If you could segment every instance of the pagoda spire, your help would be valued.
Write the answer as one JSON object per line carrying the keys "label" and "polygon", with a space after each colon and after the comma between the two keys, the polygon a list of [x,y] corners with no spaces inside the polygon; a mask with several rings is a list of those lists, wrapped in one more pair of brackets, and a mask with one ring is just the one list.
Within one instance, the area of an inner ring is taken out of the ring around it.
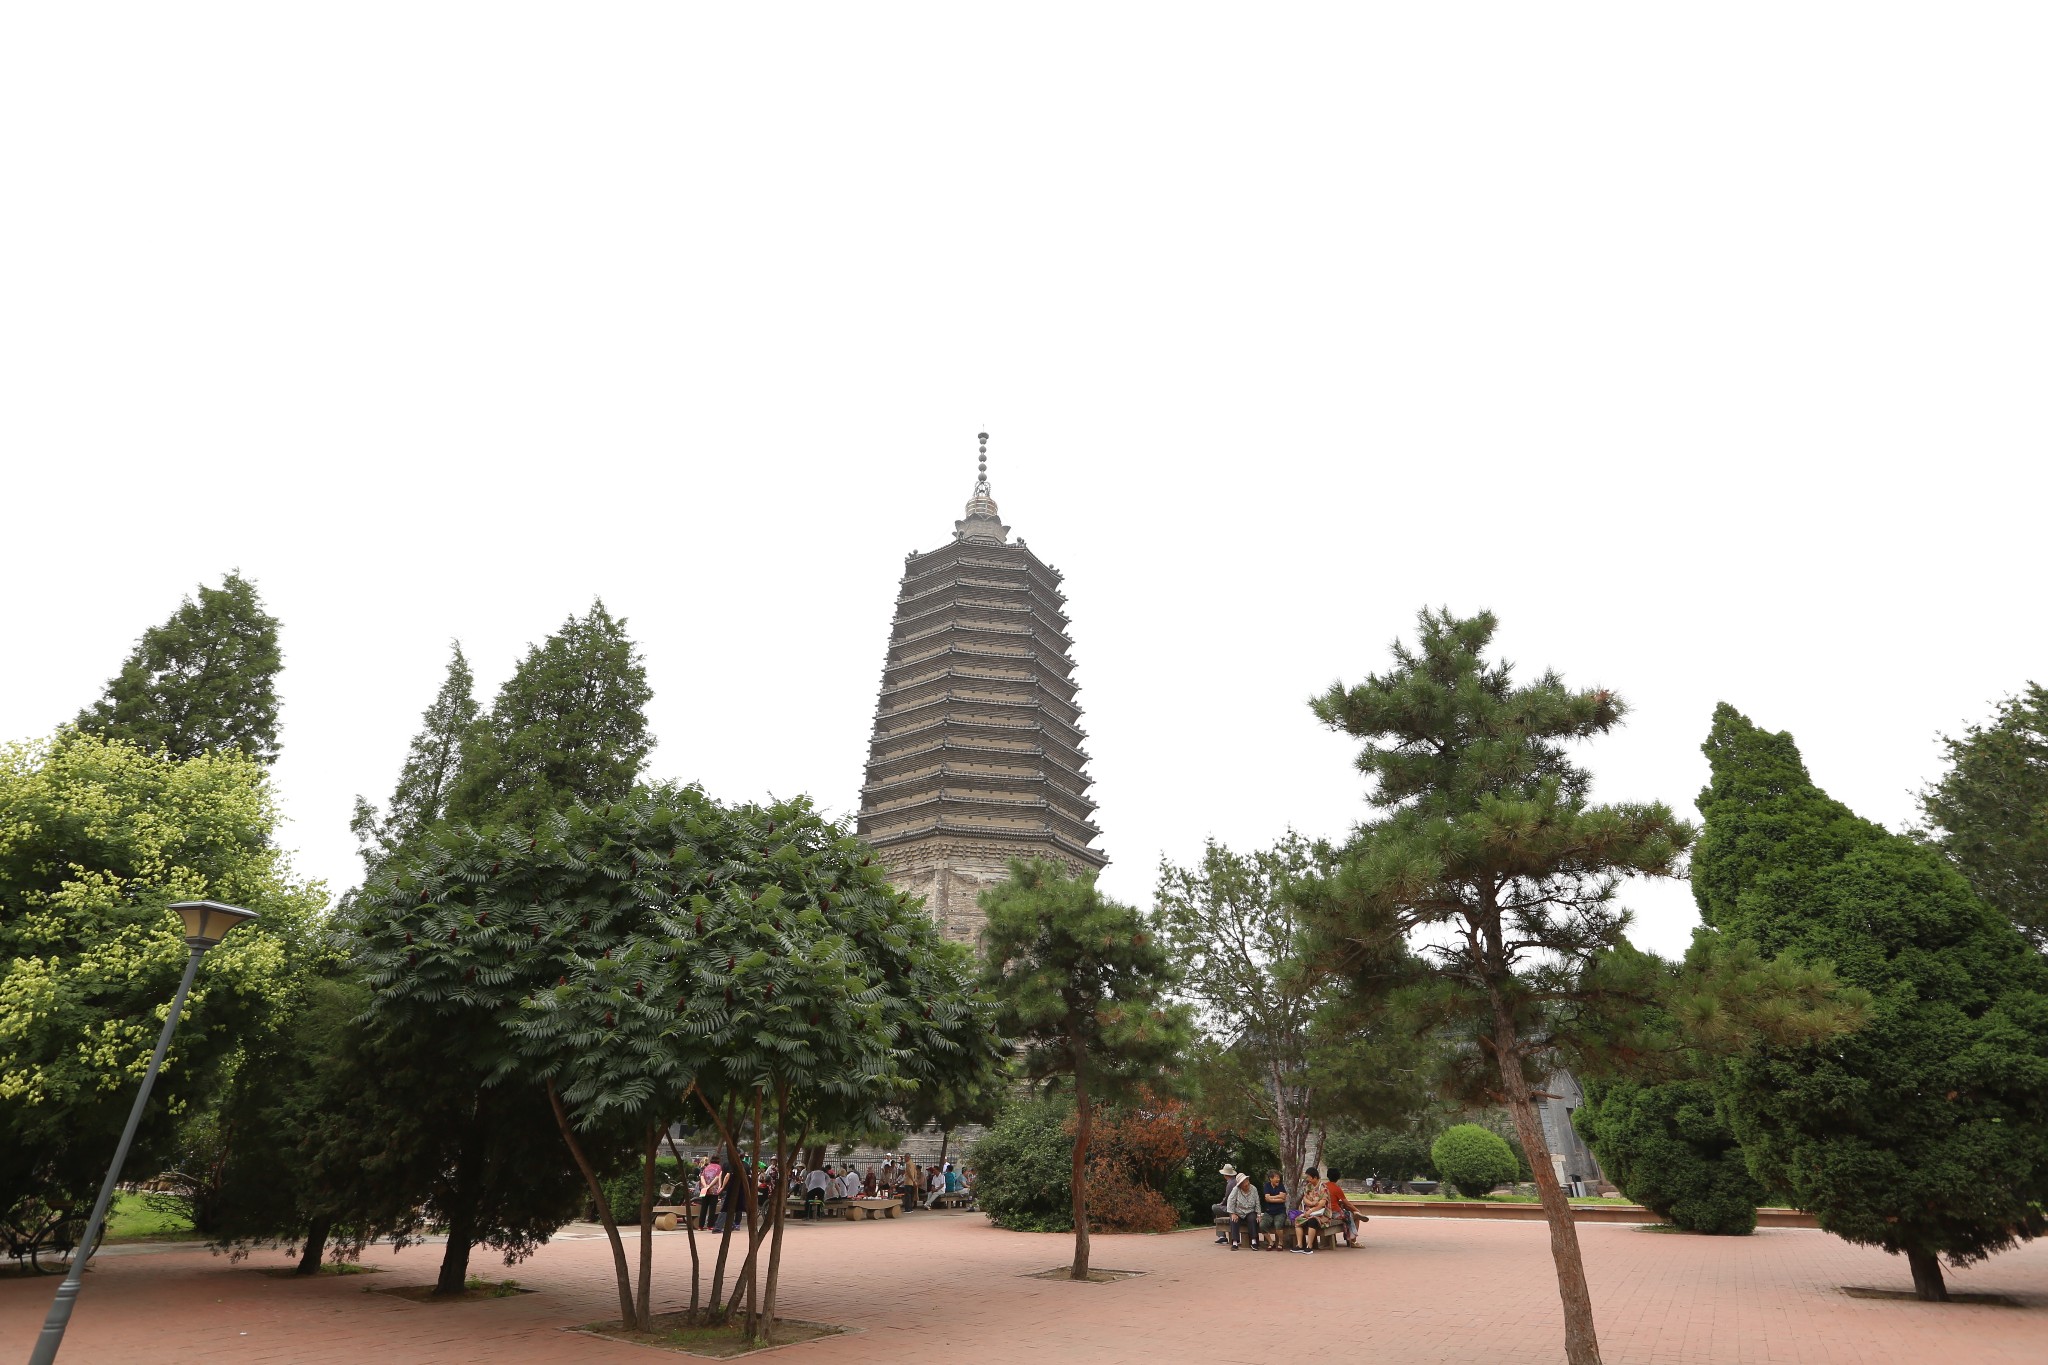
{"label": "pagoda spire", "polygon": [[1007,542],[1009,528],[1001,523],[996,502],[993,498],[988,478],[986,449],[989,433],[978,433],[979,449],[978,476],[972,495],[966,505],[964,518],[955,525],[955,538],[977,543],[1003,544]]}

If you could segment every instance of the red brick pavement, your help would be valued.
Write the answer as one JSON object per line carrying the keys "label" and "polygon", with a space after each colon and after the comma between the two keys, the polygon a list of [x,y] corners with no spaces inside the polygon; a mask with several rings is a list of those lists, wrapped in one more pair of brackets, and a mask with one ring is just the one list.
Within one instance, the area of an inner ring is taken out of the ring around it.
{"label": "red brick pavement", "polygon": [[[1112,1285],[1072,1284],[1025,1277],[1066,1260],[1070,1238],[997,1232],[978,1215],[918,1214],[896,1221],[792,1227],[784,1259],[787,1313],[850,1326],[851,1334],[791,1347],[779,1354],[806,1364],[992,1365],[1085,1362],[1553,1362],[1561,1357],[1560,1315],[1542,1225],[1418,1219],[1374,1220],[1362,1250],[1298,1255],[1223,1251],[1204,1230],[1159,1237],[1097,1237],[1096,1264],[1147,1273]],[[509,1273],[481,1257],[476,1270],[511,1274],[540,1293],[454,1305],[417,1304],[364,1290],[431,1281],[439,1247],[367,1253],[384,1275],[275,1279],[194,1248],[127,1250],[104,1256],[88,1277],[63,1355],[65,1363],[124,1362],[618,1362],[646,1365],[661,1356],[562,1330],[614,1312],[608,1249],[601,1238],[568,1236]],[[2021,1308],[1859,1300],[1840,1294],[1840,1284],[1908,1287],[1904,1262],[1809,1230],[1771,1229],[1743,1239],[1696,1238],[1607,1225],[1580,1226],[1606,1359],[1614,1365],[1793,1362],[1799,1365],[1990,1364],[2048,1361],[2048,1245],[2035,1244],[1950,1275],[1953,1289],[2011,1295]],[[0,1279],[0,1358],[24,1358],[56,1282]],[[657,1237],[657,1305],[687,1298],[687,1248],[680,1232]]]}

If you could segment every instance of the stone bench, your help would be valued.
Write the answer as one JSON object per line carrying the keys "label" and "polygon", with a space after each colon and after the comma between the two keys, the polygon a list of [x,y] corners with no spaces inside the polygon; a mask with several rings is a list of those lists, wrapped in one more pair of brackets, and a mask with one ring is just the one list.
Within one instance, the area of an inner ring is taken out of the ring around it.
{"label": "stone bench", "polygon": [[953,1208],[965,1209],[971,1207],[973,1196],[968,1191],[936,1194],[928,1197],[928,1207],[936,1209]]}
{"label": "stone bench", "polygon": [[[1318,1249],[1331,1249],[1339,1244],[1339,1232],[1334,1226],[1325,1226],[1319,1229]],[[1231,1220],[1226,1217],[1217,1217],[1212,1220],[1215,1231],[1220,1236],[1227,1238]],[[1297,1240],[1298,1228],[1290,1228],[1286,1238],[1290,1245]],[[1358,1215],[1361,1225],[1368,1219],[1363,1215]],[[1262,1237],[1273,1235],[1268,1233],[1260,1233]]]}
{"label": "stone bench", "polygon": [[870,1220],[878,1216],[895,1219],[902,1201],[892,1198],[863,1198],[838,1201],[828,1201],[828,1210],[836,1203],[847,1221]]}

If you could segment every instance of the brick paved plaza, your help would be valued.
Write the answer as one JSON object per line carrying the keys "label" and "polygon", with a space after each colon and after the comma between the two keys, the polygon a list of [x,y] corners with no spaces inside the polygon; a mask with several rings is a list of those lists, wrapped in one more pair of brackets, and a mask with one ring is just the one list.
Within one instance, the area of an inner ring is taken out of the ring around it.
{"label": "brick paved plaza", "polygon": [[[1205,1232],[1097,1238],[1097,1265],[1148,1273],[1113,1285],[1076,1285],[1024,1277],[1064,1261],[1070,1238],[998,1232],[978,1215],[922,1215],[898,1221],[792,1227],[783,1288],[789,1315],[847,1325],[853,1333],[784,1349],[781,1356],[818,1365],[852,1362],[952,1365],[1137,1361],[1553,1362],[1561,1357],[1559,1315],[1542,1224],[1382,1218],[1372,1222],[1364,1249],[1314,1256],[1222,1251]],[[1904,1262],[1808,1230],[1770,1229],[1744,1239],[1709,1239],[1590,1224],[1581,1229],[1607,1361],[1643,1365],[1720,1362],[1990,1365],[2048,1360],[2048,1246],[2036,1244],[1950,1276],[1952,1290],[2009,1294],[2020,1308],[1859,1300],[1841,1295],[1838,1285],[1908,1286]],[[629,1362],[644,1365],[658,1355],[561,1330],[614,1311],[608,1252],[601,1237],[564,1237],[510,1274],[541,1292],[494,1301],[425,1306],[364,1290],[431,1281],[439,1247],[367,1254],[386,1274],[301,1281],[268,1277],[195,1248],[116,1249],[89,1276],[62,1358],[80,1362]],[[55,1280],[0,1280],[0,1358],[24,1357],[55,1285]],[[671,1306],[689,1261],[681,1233],[658,1238],[656,1307]],[[476,1270],[505,1274],[486,1256]]]}

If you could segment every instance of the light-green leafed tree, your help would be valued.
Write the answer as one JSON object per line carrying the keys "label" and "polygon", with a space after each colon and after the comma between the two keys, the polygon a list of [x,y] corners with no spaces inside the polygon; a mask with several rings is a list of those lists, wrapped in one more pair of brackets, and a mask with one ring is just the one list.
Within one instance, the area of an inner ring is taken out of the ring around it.
{"label": "light-green leafed tree", "polygon": [[983,893],[979,901],[986,915],[984,983],[999,1002],[999,1031],[1021,1042],[1024,1071],[1035,1081],[1064,1076],[1072,1084],[1075,1098],[1075,1134],[1071,1166],[1076,1247],[1070,1277],[1087,1280],[1090,1251],[1085,1179],[1094,1105],[1163,1079],[1193,1036],[1187,1008],[1165,1000],[1176,975],[1169,955],[1138,911],[1101,895],[1092,872],[1076,876],[1053,862],[1012,860],[1007,881]]}
{"label": "light-green leafed tree", "polygon": [[188,955],[171,902],[209,897],[254,909],[261,917],[206,954],[130,1160],[130,1170],[152,1171],[170,1152],[173,1113],[206,1097],[228,1059],[283,1026],[285,1013],[321,957],[314,923],[326,900],[321,886],[297,880],[272,840],[277,819],[263,767],[235,747],[180,760],[126,741],[62,731],[56,739],[0,748],[0,1015],[0,1206],[34,1198],[59,1209],[90,1201],[112,1153]]}
{"label": "light-green leafed tree", "polygon": [[2048,962],[1933,849],[1858,817],[1814,785],[1789,734],[1765,732],[1726,704],[1717,708],[1705,748],[1713,776],[1698,800],[1705,822],[1691,872],[1701,916],[1721,935],[1797,961],[1832,963],[1839,979],[1869,992],[1868,1021],[1862,1029],[1824,1044],[1766,1045],[1730,1062],[1717,1081],[1720,1102],[1754,1174],[1843,1238],[1907,1255],[1920,1298],[1945,1298],[1939,1258],[1964,1265],[2048,1229]]}
{"label": "light-green leafed tree", "polygon": [[277,619],[265,612],[252,583],[231,571],[218,589],[201,585],[166,622],[146,631],[101,698],[77,717],[76,728],[184,759],[233,748],[267,765],[278,756],[278,702],[274,681],[282,666]]}

